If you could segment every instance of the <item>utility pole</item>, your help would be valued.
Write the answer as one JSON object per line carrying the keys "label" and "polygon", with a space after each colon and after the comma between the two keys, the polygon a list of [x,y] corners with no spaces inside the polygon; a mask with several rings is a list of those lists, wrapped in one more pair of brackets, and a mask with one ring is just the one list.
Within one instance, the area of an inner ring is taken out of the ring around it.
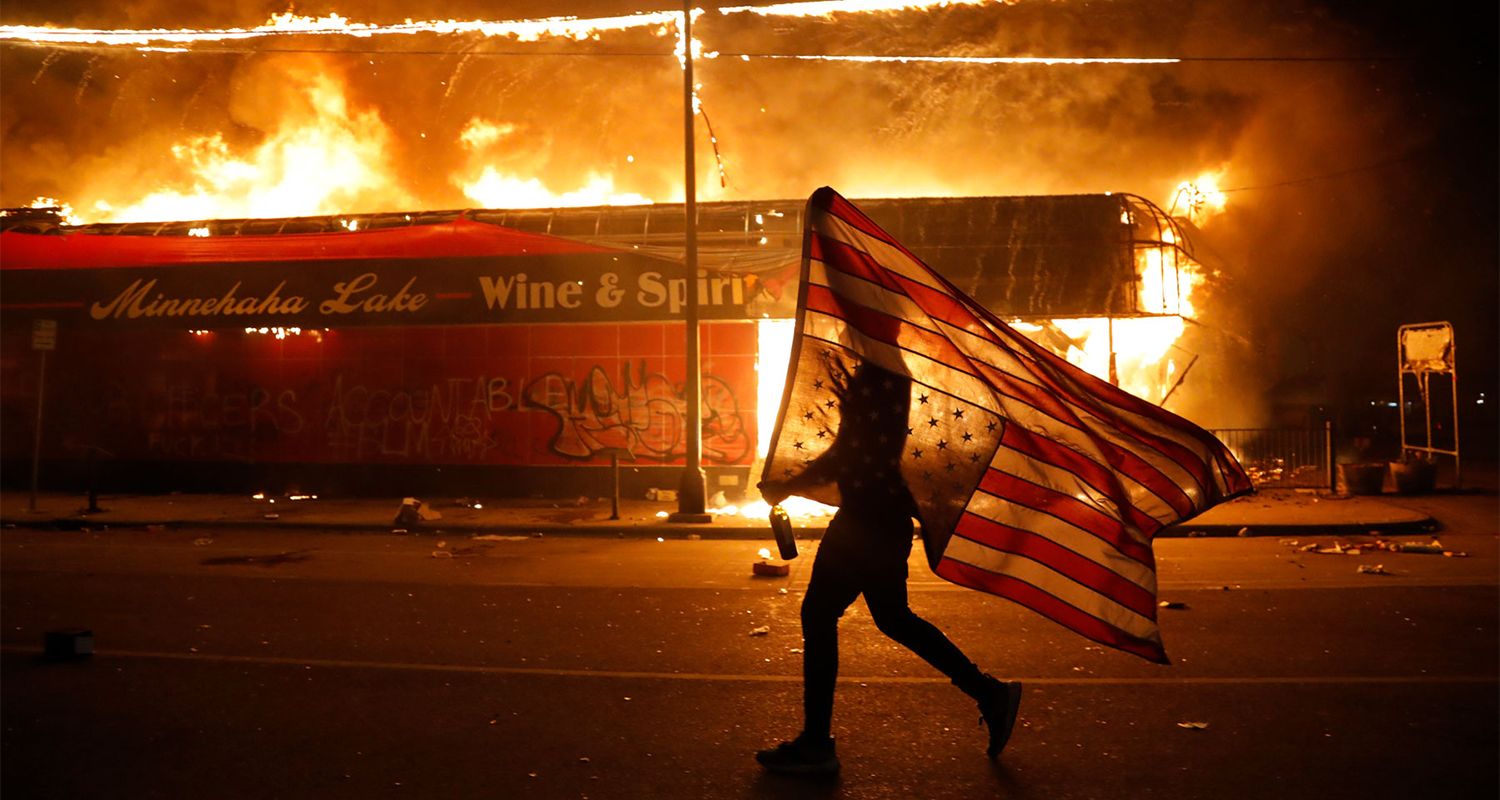
{"label": "utility pole", "polygon": [[706,479],[701,463],[702,453],[701,381],[699,322],[696,181],[694,85],[693,67],[694,61],[691,30],[692,0],[684,0],[681,32],[684,83],[685,223],[684,273],[686,292],[685,346],[686,366],[684,397],[687,412],[683,431],[686,445],[685,462],[679,487],[677,512],[669,515],[668,521],[675,523],[704,523],[712,521],[712,516],[706,513]]}

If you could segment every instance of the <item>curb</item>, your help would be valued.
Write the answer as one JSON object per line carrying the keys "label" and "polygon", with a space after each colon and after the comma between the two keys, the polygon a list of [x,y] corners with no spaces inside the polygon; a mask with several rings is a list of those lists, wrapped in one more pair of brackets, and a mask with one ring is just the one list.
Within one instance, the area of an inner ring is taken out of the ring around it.
{"label": "curb", "polygon": [[[584,538],[646,538],[728,540],[770,540],[774,538],[768,524],[724,525],[697,523],[676,524],[653,522],[643,524],[592,522],[585,525],[499,523],[487,525],[468,522],[455,525],[422,524],[405,528],[376,523],[282,520],[189,520],[180,518],[104,520],[73,516],[24,519],[0,518],[0,526],[6,529],[73,531],[160,527],[164,529],[196,528],[222,530],[273,530],[278,529],[335,533],[392,534],[401,529],[408,535],[477,535],[568,536]],[[1233,524],[1172,526],[1161,531],[1156,538],[1245,538],[1299,536],[1411,535],[1442,531],[1442,524],[1430,517],[1414,520],[1326,524]],[[797,538],[804,540],[820,540],[827,524],[797,528]]]}

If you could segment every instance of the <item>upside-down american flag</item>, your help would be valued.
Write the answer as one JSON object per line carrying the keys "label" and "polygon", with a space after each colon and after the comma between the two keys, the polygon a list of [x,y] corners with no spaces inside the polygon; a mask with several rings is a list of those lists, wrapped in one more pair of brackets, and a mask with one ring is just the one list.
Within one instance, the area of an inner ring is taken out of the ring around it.
{"label": "upside-down american flag", "polygon": [[[809,198],[791,367],[764,472],[765,479],[793,479],[829,447],[839,430],[839,402],[830,389],[838,374],[865,360],[912,380],[907,432],[898,468],[917,505],[926,554],[932,571],[951,582],[1011,599],[1088,638],[1159,663],[1168,663],[1158,627],[1153,535],[1251,488],[1249,477],[1221,442],[1198,426],[1092,376],[1018,333],[915,257],[847,200],[825,186]],[[831,504],[839,504],[838,489],[832,483],[798,493]]]}

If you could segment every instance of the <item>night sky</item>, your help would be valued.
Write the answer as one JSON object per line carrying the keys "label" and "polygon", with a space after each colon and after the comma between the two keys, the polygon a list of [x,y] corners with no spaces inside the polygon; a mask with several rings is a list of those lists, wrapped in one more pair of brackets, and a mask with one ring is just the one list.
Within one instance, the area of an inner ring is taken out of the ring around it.
{"label": "night sky", "polygon": [[[768,62],[723,58],[699,64],[702,93],[726,163],[728,186],[700,178],[705,200],[799,197],[826,183],[855,198],[886,193],[1021,194],[1128,191],[1169,207],[1177,182],[1222,169],[1228,209],[1203,224],[1201,244],[1219,270],[1203,323],[1242,343],[1243,356],[1219,367],[1254,375],[1234,390],[1328,406],[1352,426],[1372,400],[1395,399],[1395,332],[1402,323],[1448,320],[1456,326],[1463,403],[1471,422],[1464,446],[1494,452],[1500,262],[1497,145],[1497,7],[1349,1],[1263,4],[1248,1],[1019,2],[1009,5],[793,20],[705,15],[696,31],[707,47],[729,53],[798,53],[1183,57],[1170,66],[969,67]],[[613,173],[621,188],[667,201],[680,189],[680,81],[674,60],[660,57],[464,57],[471,49],[523,49],[510,42],[397,37],[313,46],[435,50],[431,55],[179,55],[0,47],[0,205],[24,205],[42,194],[83,207],[108,196],[117,207],[149,183],[185,180],[170,170],[171,143],[221,130],[231,148],[250,148],[275,128],[291,73],[310,64],[345,81],[350,107],[379,113],[396,189],[381,195],[351,193],[345,212],[387,209],[397,196],[408,209],[472,206],[449,176],[476,165],[453,144],[475,116],[509,124],[518,134],[491,162],[566,189],[592,170]],[[253,26],[284,7],[263,2],[100,2],[11,0],[0,11],[0,22],[109,28]],[[338,12],[356,21],[589,16],[671,8],[613,3],[365,2],[296,4],[299,14]],[[569,48],[619,52],[670,47],[667,39],[627,32]]]}

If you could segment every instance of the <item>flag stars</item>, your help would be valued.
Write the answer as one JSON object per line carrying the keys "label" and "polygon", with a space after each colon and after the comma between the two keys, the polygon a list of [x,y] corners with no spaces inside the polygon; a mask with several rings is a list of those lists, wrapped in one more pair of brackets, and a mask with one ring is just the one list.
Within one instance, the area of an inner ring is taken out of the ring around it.
{"label": "flag stars", "polygon": [[955,419],[962,419],[964,415],[963,409],[956,409],[951,413]]}
{"label": "flag stars", "polygon": [[978,463],[980,460],[980,456],[976,453],[971,453],[969,456],[970,461],[973,463]]}
{"label": "flag stars", "polygon": [[929,418],[928,423],[929,427],[937,427],[940,421],[935,418]]}
{"label": "flag stars", "polygon": [[938,450],[946,450],[948,445],[947,440],[940,440],[937,445]]}
{"label": "flag stars", "polygon": [[993,432],[997,426],[997,422],[992,419],[987,422],[986,429],[989,432]]}
{"label": "flag stars", "polygon": [[814,413],[811,409],[802,414],[805,420],[810,420],[814,419]]}
{"label": "flag stars", "polygon": [[918,459],[922,458],[924,451],[919,448],[915,448],[911,451],[913,458]]}
{"label": "flag stars", "polygon": [[964,442],[968,442],[972,441],[973,435],[966,431],[962,435],[962,439]]}
{"label": "flag stars", "polygon": [[795,449],[800,450],[805,449],[805,443],[802,441],[796,441],[793,445]]}
{"label": "flag stars", "polygon": [[951,473],[956,469],[957,465],[952,462],[945,462],[944,467],[945,471]]}
{"label": "flag stars", "polygon": [[814,380],[812,385],[814,389],[820,389],[824,388],[824,384],[823,379],[819,378]]}
{"label": "flag stars", "polygon": [[837,405],[836,400],[830,399],[824,402],[824,406],[829,409],[834,409]]}
{"label": "flag stars", "polygon": [[929,400],[929,394],[921,394],[919,397],[919,403],[923,405],[928,404]]}

